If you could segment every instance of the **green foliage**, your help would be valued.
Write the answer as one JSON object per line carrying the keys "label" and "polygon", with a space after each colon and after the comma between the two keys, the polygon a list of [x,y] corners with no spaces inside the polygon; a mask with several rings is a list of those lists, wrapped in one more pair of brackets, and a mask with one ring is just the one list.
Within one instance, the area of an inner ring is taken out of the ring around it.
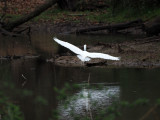
{"label": "green foliage", "polygon": [[54,91],[58,94],[57,99],[59,100],[63,100],[67,98],[66,92],[66,88],[64,88],[60,90],[55,87],[54,86]]}
{"label": "green foliage", "polygon": [[109,114],[108,116],[103,119],[104,120],[115,120],[116,116],[113,114]]}
{"label": "green foliage", "polygon": [[[12,21],[14,21],[20,18],[21,16],[22,18],[22,15],[14,14],[6,14],[5,18],[4,19],[5,22]],[[2,15],[0,12],[0,17]]]}
{"label": "green foliage", "polygon": [[[150,1],[152,0],[134,0],[136,1],[130,0],[112,0],[109,2],[110,1],[106,1],[109,7],[107,8],[102,9],[98,9],[91,11],[88,10],[84,11],[70,11],[59,9],[58,7],[54,7],[49,9],[33,19],[32,21],[36,21],[34,22],[40,21],[45,22],[58,23],[73,22],[78,24],[79,23],[83,22],[100,23],[116,23],[128,21],[138,19],[136,18],[140,18],[144,20],[147,20],[160,15],[160,2],[159,4],[158,0]],[[9,14],[6,16],[7,20],[5,21],[8,21],[12,20],[12,21],[21,17],[21,15],[11,15]]]}
{"label": "green foliage", "polygon": [[55,87],[53,88],[56,93],[58,94],[57,99],[60,100],[64,100],[68,97],[66,96],[69,96],[69,91],[75,90],[80,88],[80,86],[76,84],[70,85],[67,83],[65,83],[64,87],[61,89],[59,89]]}
{"label": "green foliage", "polygon": [[110,3],[111,7],[109,8],[111,12],[108,13],[110,14],[109,21],[118,22],[120,22],[124,21],[131,20],[135,19],[140,18],[144,20],[146,20],[160,15],[160,4],[158,0],[153,0],[155,1],[149,0],[133,0],[135,1],[131,0],[112,0]]}
{"label": "green foliage", "polygon": [[[113,102],[110,106],[107,106],[107,108],[98,109],[96,112],[97,113],[92,115],[94,116],[92,116],[94,120],[114,120],[122,115],[122,111],[125,107],[125,110],[130,109],[130,110],[134,110],[135,107],[144,106],[148,105],[149,104],[149,100],[145,98],[140,98],[136,100],[130,103],[131,102],[125,101],[117,101]],[[68,105],[70,104],[70,101],[76,101],[78,99],[85,98],[87,97],[87,99],[91,98],[91,94],[87,95],[89,96],[85,96],[82,94],[77,97],[75,96],[71,97],[68,97],[68,91],[73,91],[73,86],[76,88],[81,88],[81,89],[85,86],[81,86],[74,84],[76,85],[71,85],[67,83],[66,83],[62,89],[54,88],[54,89],[60,97],[58,97],[58,100],[62,100],[64,104],[64,109],[68,109]],[[71,110],[69,114],[75,119],[73,120],[80,120],[78,119],[85,120],[91,120],[91,116],[88,114],[84,115],[86,116],[75,115],[74,112],[74,105],[73,105],[69,107]],[[61,111],[55,110],[52,115],[52,119],[49,120],[51,120],[55,119],[55,120],[60,118],[59,113]],[[85,87],[85,89],[96,89],[96,86],[92,87],[91,86],[91,85],[86,84]],[[97,102],[94,102],[90,101],[90,106],[96,106]],[[156,104],[159,105],[160,103],[160,99],[157,99]],[[101,90],[102,86],[97,86],[97,90],[99,87]],[[91,110],[90,112],[92,112]]]}
{"label": "green foliage", "polygon": [[58,120],[59,118],[59,111],[57,110],[53,110],[52,113],[52,115],[50,119],[48,120]]}
{"label": "green foliage", "polygon": [[35,104],[36,103],[44,105],[48,105],[48,101],[44,98],[41,96],[36,96],[35,100]]}
{"label": "green foliage", "polygon": [[130,105],[129,102],[125,101],[121,101],[120,104],[122,107],[128,107]]}
{"label": "green foliage", "polygon": [[146,10],[147,9],[153,8],[157,7],[157,9],[160,5],[159,1],[157,0],[152,1],[154,0],[133,0],[135,1],[131,0],[112,0],[110,4],[111,4],[113,11],[113,12],[118,13],[116,12],[121,12],[121,10],[127,9],[125,10],[132,9],[134,11],[136,11],[140,13]]}
{"label": "green foliage", "polygon": [[147,105],[149,102],[149,100],[145,98],[139,98],[141,99],[136,99],[138,100],[134,101],[132,105],[134,106],[143,105]]}
{"label": "green foliage", "polygon": [[33,92],[29,90],[25,89],[21,91],[23,92],[21,94],[24,96],[29,96],[33,95]]}
{"label": "green foliage", "polygon": [[7,103],[5,110],[8,111],[5,113],[8,113],[4,116],[3,120],[23,120],[23,116],[20,110],[19,106],[15,105],[11,103]]}
{"label": "green foliage", "polygon": [[1,107],[0,111],[0,115],[2,115],[2,119],[5,120],[24,120],[24,117],[21,111],[20,112],[20,107],[19,106],[14,104],[9,101],[9,98],[8,98],[1,93],[0,94],[0,109]]}
{"label": "green foliage", "polygon": [[160,106],[160,98],[156,100],[156,104]]}
{"label": "green foliage", "polygon": [[[82,12],[78,11],[74,12],[68,11],[59,10],[58,8],[53,10],[49,10],[45,12],[39,16],[35,18],[34,17],[34,21],[48,21],[56,23],[71,22],[78,23],[82,22],[101,23],[101,22],[108,23],[108,22],[113,23],[113,22],[116,23],[127,21],[134,20],[138,18],[140,18],[144,20],[147,20],[159,15],[160,13],[160,9],[159,7],[149,8],[143,8],[142,10],[138,10],[134,8],[130,7],[126,7],[125,9],[119,8],[114,8],[117,10],[113,10],[113,8],[112,7],[101,10],[92,12],[93,11],[84,11]],[[77,16],[76,17],[76,13],[78,15],[82,15],[81,17]]]}
{"label": "green foliage", "polygon": [[142,20],[146,20],[156,17],[154,16],[158,16],[160,13],[160,8],[148,9],[143,10],[145,11],[136,11],[136,10],[132,8],[128,8],[124,9],[121,10],[116,13],[113,13],[109,7],[108,10],[109,12],[106,14],[100,16],[101,20],[103,20],[105,22],[109,22],[113,23],[111,22],[117,23],[121,22],[134,20],[138,18],[141,18]]}

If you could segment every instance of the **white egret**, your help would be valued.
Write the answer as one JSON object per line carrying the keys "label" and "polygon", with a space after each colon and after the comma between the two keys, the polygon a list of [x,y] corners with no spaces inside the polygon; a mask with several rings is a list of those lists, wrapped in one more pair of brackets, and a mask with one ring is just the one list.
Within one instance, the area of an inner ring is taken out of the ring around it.
{"label": "white egret", "polygon": [[77,47],[67,42],[62,41],[54,37],[53,39],[59,44],[69,49],[76,54],[77,54],[77,56],[80,60],[84,62],[87,61],[91,60],[91,58],[98,58],[112,60],[120,60],[120,58],[119,57],[115,57],[110,55],[101,53],[87,52],[86,49],[86,45],[84,45],[84,51]]}

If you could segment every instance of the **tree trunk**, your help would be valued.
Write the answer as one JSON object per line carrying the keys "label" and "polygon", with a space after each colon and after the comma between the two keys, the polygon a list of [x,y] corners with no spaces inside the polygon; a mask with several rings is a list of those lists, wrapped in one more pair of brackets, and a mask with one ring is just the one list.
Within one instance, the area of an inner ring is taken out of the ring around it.
{"label": "tree trunk", "polygon": [[57,2],[57,0],[50,0],[46,1],[43,5],[40,6],[32,12],[27,15],[25,15],[19,19],[18,19],[14,21],[12,21],[3,25],[2,27],[7,30],[10,31],[11,31],[16,27],[26,22],[35,17],[39,15],[43,12],[49,8]]}
{"label": "tree trunk", "polygon": [[77,4],[78,0],[58,0],[57,2],[60,8],[62,9],[75,11],[76,9]]}

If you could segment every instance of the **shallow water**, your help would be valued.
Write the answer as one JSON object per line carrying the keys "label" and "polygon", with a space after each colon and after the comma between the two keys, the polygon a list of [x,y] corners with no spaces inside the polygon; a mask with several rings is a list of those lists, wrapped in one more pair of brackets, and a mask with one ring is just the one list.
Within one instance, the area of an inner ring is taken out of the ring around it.
{"label": "shallow water", "polygon": [[[52,110],[60,110],[60,119],[74,119],[74,116],[70,113],[74,113],[75,116],[91,116],[95,118],[98,111],[102,110],[108,107],[115,102],[123,101],[123,100],[127,101],[132,102],[140,98],[148,98],[153,105],[156,99],[160,98],[159,92],[160,90],[160,81],[159,77],[160,73],[160,69],[117,68],[108,68],[92,67],[88,68],[80,67],[67,67],[57,66],[52,63],[48,63],[34,59],[19,59],[15,60],[0,60],[0,91],[4,93],[6,96],[10,97],[15,104],[19,105],[25,117],[25,120],[47,120],[52,117]],[[66,50],[54,43],[52,39],[52,35],[44,34],[36,34],[29,37],[15,38],[11,38],[5,37],[1,38],[0,42],[0,56],[15,55],[43,55],[47,57],[52,57],[55,53],[64,51]],[[59,38],[72,43],[76,45],[83,45],[84,43],[91,44],[95,44],[98,42],[121,42],[124,40],[128,40],[133,39],[133,37],[121,36],[91,36],[87,35],[79,36],[71,35],[73,36],[59,36]],[[149,108],[145,106],[144,108],[134,108],[130,110],[122,110],[122,116],[117,118],[124,120],[134,120],[139,119],[146,113]],[[80,88],[63,90],[63,88],[72,88],[75,84],[81,86]],[[61,94],[65,95],[65,99],[60,99],[56,98]],[[59,94],[53,89],[57,88],[60,93]],[[154,115],[152,115],[147,118],[154,117]]]}

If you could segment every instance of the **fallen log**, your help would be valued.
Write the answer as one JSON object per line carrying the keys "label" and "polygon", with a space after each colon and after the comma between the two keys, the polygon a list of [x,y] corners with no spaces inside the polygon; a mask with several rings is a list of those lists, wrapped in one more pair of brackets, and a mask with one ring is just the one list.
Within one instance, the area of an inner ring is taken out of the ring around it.
{"label": "fallen log", "polygon": [[31,29],[28,25],[27,27],[19,28],[18,30],[14,30],[15,33],[20,34],[23,32],[27,32],[25,33],[30,34]]}
{"label": "fallen log", "polygon": [[1,24],[0,27],[0,33],[7,36],[17,37],[18,36],[22,36],[20,34],[14,33],[6,30],[1,27]]}
{"label": "fallen log", "polygon": [[138,42],[134,43],[134,45],[139,44],[143,44],[155,42],[160,42],[160,36],[156,36],[152,37],[148,37],[140,40],[140,39],[135,41],[137,41]]}
{"label": "fallen log", "polygon": [[92,27],[79,29],[73,30],[75,31],[68,32],[68,34],[72,34],[73,33],[78,34],[82,33],[95,31],[104,30],[108,30],[110,32],[114,32],[125,29],[138,26],[141,26],[143,22],[141,19],[139,19],[125,23],[116,24],[112,25],[100,26]]}
{"label": "fallen log", "polygon": [[6,23],[4,23],[3,27],[2,25],[3,29],[4,29],[8,31],[12,31],[15,27],[17,27],[22,24],[39,15],[43,12],[49,8],[53,5],[57,3],[57,0],[47,0],[44,4],[40,6],[32,12],[27,15],[25,15],[18,19],[17,20]]}

